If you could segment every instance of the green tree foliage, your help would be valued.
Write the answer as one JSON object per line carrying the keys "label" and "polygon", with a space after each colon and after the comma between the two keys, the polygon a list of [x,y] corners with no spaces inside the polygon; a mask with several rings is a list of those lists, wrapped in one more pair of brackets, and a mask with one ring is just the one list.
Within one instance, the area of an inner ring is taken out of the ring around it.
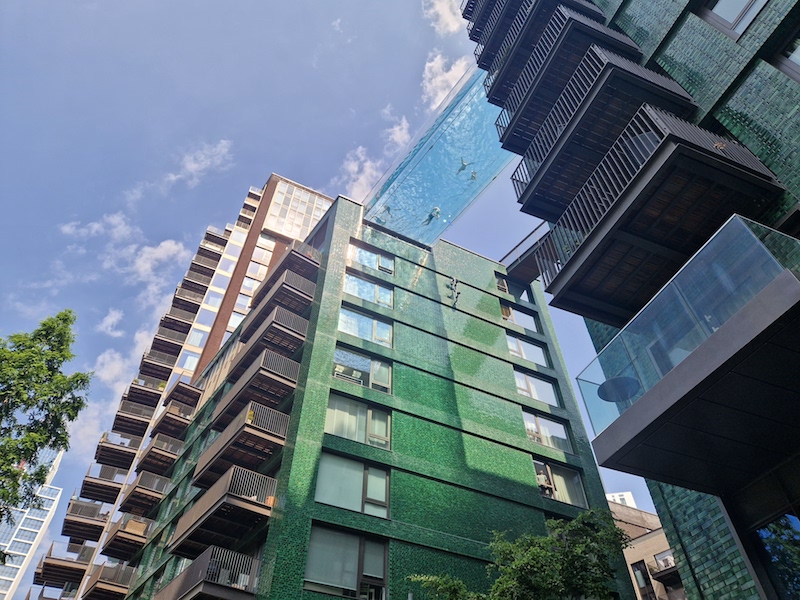
{"label": "green tree foliage", "polygon": [[612,598],[612,583],[615,578],[615,565],[629,541],[628,536],[615,525],[609,511],[588,510],[572,521],[547,520],[549,534],[545,536],[524,535],[513,541],[506,540],[503,534],[496,534],[490,545],[493,561],[488,568],[490,576],[495,578],[488,594],[469,592],[463,582],[448,576],[415,575],[410,579],[420,583],[433,600],[578,600],[583,597],[603,600]]}
{"label": "green tree foliage", "polygon": [[772,564],[771,569],[777,580],[773,583],[782,588],[782,595],[786,598],[800,598],[800,526],[796,517],[787,515],[774,521],[758,532]]}
{"label": "green tree foliage", "polygon": [[70,349],[74,339],[72,328],[76,316],[72,310],[65,310],[52,317],[46,318],[32,333],[16,333],[0,339],[0,521],[10,520],[12,507],[34,503],[36,490],[46,479],[48,465],[37,466],[40,451],[46,448],[57,450],[67,449],[69,444],[68,423],[76,419],[79,412],[86,404],[85,392],[89,386],[90,374],[79,372],[67,375],[62,372],[63,365],[74,357]]}

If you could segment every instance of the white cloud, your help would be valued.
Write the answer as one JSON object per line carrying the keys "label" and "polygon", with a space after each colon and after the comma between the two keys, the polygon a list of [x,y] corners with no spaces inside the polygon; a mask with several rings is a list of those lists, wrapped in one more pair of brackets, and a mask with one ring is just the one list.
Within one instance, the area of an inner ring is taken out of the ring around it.
{"label": "white cloud", "polygon": [[342,28],[341,25],[342,19],[340,18],[336,18],[331,24],[332,28],[336,31],[338,32],[342,32]]}
{"label": "white cloud", "polygon": [[409,121],[403,116],[391,127],[382,132],[387,141],[385,152],[391,155],[401,150],[407,145],[411,138]]}
{"label": "white cloud", "polygon": [[119,242],[141,236],[141,230],[137,227],[130,224],[125,214],[120,212],[103,215],[98,221],[91,222],[83,225],[78,221],[74,221],[60,225],[59,228],[62,234],[72,237],[85,238],[103,235],[107,235],[112,241]]}
{"label": "white cloud", "polygon": [[122,337],[125,332],[117,328],[125,313],[121,309],[110,308],[106,316],[95,326],[95,331],[106,334],[112,337]]}
{"label": "white cloud", "polygon": [[422,82],[422,99],[427,105],[429,110],[433,110],[438,106],[468,69],[472,62],[469,56],[463,56],[453,61],[448,60],[439,50],[433,50],[429,55],[424,68]]}
{"label": "white cloud", "polygon": [[441,36],[452,35],[461,31],[464,25],[457,0],[422,0],[422,4],[423,16],[431,21],[431,25],[437,34]]}

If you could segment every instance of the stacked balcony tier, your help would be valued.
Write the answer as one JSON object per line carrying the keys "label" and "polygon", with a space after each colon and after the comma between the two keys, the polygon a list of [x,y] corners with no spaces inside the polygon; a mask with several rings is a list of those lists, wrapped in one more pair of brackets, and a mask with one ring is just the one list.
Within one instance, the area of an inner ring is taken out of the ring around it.
{"label": "stacked balcony tier", "polygon": [[145,448],[137,463],[136,468],[136,472],[145,471],[160,475],[165,475],[175,462],[183,449],[184,441],[159,433],[154,435]]}
{"label": "stacked balcony tier", "polygon": [[261,564],[259,560],[248,555],[212,546],[197,558],[180,573],[153,596],[153,600],[210,600],[214,599],[233,600],[252,600],[255,596]]}
{"label": "stacked balcony tier", "polygon": [[294,241],[288,245],[278,261],[272,267],[268,276],[256,290],[252,300],[252,306],[257,306],[272,289],[287,270],[307,279],[314,281],[320,265],[321,255],[318,250],[302,242]]}
{"label": "stacked balcony tier", "polygon": [[474,53],[479,68],[487,69],[493,60],[516,16],[520,10],[527,2],[523,0],[499,0],[494,5],[486,24],[483,29]]}
{"label": "stacked balcony tier", "polygon": [[122,495],[119,507],[119,511],[140,516],[147,515],[161,500],[170,482],[168,478],[159,476],[149,472],[143,471],[126,488]]}
{"label": "stacked balcony tier", "polygon": [[242,327],[241,340],[245,342],[253,335],[263,322],[270,310],[276,306],[280,306],[297,313],[303,313],[313,302],[316,286],[314,282],[290,270],[285,270],[280,276],[272,281],[271,288],[265,289],[263,285],[259,288],[251,306],[251,310]]}
{"label": "stacked balcony tier", "polygon": [[636,62],[642,55],[637,45],[626,36],[563,6],[558,6],[550,19],[507,100],[496,122],[497,129],[503,148],[522,155],[526,150],[579,64],[592,44],[597,45]]}
{"label": "stacked balcony tier", "polygon": [[111,527],[100,552],[107,557],[119,560],[128,561],[144,546],[148,534],[154,526],[154,521],[131,514],[125,514],[116,522]]}
{"label": "stacked balcony tier", "polygon": [[176,400],[172,400],[167,403],[166,407],[156,419],[151,429],[150,437],[161,434],[178,439],[183,436],[189,424],[194,413],[194,407]]}
{"label": "stacked balcony tier", "polygon": [[164,380],[139,375],[130,385],[127,392],[123,398],[129,401],[147,406],[155,407],[158,403],[162,393],[166,385]]}
{"label": "stacked balcony tier", "polygon": [[113,423],[112,429],[119,432],[134,435],[140,437],[144,435],[155,411],[155,407],[149,406],[123,399],[121,401]]}
{"label": "stacked balcony tier", "polygon": [[214,484],[229,468],[235,465],[256,470],[265,460],[284,447],[290,416],[252,401],[244,407],[219,435],[210,442],[199,457],[194,473],[193,484],[199,487],[207,488]]}
{"label": "stacked balcony tier", "polygon": [[93,500],[105,503],[114,503],[119,493],[122,489],[125,483],[128,471],[126,468],[122,468],[114,467],[97,463],[92,463],[83,480],[80,492],[80,497],[89,500]]}
{"label": "stacked balcony tier", "polygon": [[543,31],[556,9],[560,5],[586,16],[595,21],[604,22],[604,15],[599,8],[586,0],[525,0],[520,7],[491,62],[484,85],[489,101],[498,106],[503,106],[532,53],[534,48],[541,38]]}
{"label": "stacked balcony tier", "polygon": [[62,544],[53,542],[45,555],[43,555],[34,573],[33,584],[38,585],[46,585],[50,587],[62,587],[68,584],[76,584],[80,582],[88,569],[95,547],[81,544]]}
{"label": "stacked balcony tier", "polygon": [[465,5],[465,9],[470,9],[462,11],[463,18],[468,18],[467,29],[469,37],[472,41],[478,42],[485,28],[494,7],[500,0],[474,0],[474,2],[469,2]]}
{"label": "stacked balcony tier", "polygon": [[104,509],[103,503],[77,499],[73,499],[69,503],[62,527],[61,535],[69,537],[70,543],[77,544],[87,541],[98,541],[109,518],[109,511]]}
{"label": "stacked balcony tier", "polygon": [[522,211],[554,223],[561,215],[643,103],[649,103],[685,118],[691,116],[696,108],[691,96],[674,81],[592,44],[552,109],[543,122],[512,178]]}
{"label": "stacked balcony tier", "polygon": [[136,572],[135,568],[121,564],[105,564],[92,566],[82,598],[86,600],[123,600],[134,577]]}
{"label": "stacked balcony tier", "polygon": [[167,392],[164,398],[164,406],[168,405],[172,402],[177,402],[183,405],[195,408],[202,394],[202,390],[193,386],[186,382],[178,380]]}
{"label": "stacked balcony tier", "polygon": [[122,469],[129,469],[133,461],[142,442],[142,437],[111,431],[103,434],[98,444],[95,455],[95,461],[101,464]]}
{"label": "stacked balcony tier", "polygon": [[275,501],[276,479],[234,465],[184,513],[177,525],[169,547],[171,553],[190,558],[196,557],[212,545],[230,547],[256,535],[266,523]]}
{"label": "stacked balcony tier", "polygon": [[554,295],[551,305],[616,326],[623,326],[669,280],[695,251],[735,212],[756,220],[771,207],[783,190],[770,171],[744,147],[648,105],[643,105],[548,234],[510,268],[510,274],[533,258],[547,290]]}

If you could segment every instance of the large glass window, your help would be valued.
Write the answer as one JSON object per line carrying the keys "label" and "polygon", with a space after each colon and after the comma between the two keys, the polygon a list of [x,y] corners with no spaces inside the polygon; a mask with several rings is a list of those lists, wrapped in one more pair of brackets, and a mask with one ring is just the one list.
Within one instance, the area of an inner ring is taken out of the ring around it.
{"label": "large glass window", "polygon": [[530,374],[515,370],[515,376],[518,393],[554,406],[559,406],[558,396],[555,385],[548,381],[541,379]]}
{"label": "large glass window", "polygon": [[267,266],[251,261],[248,266],[247,274],[252,277],[260,279],[263,279],[267,272]]}
{"label": "large glass window", "polygon": [[203,347],[208,337],[209,332],[196,328],[192,328],[192,329],[187,337],[186,342],[187,344],[199,347]]}
{"label": "large glass window", "polygon": [[320,458],[315,497],[315,501],[384,518],[388,518],[388,490],[389,480],[388,473],[384,470],[342,457],[323,453]]}
{"label": "large glass window", "polygon": [[245,277],[242,284],[241,289],[242,291],[253,292],[257,288],[260,283],[258,280],[249,277]]}
{"label": "large glass window", "polygon": [[305,589],[346,597],[368,600],[383,600],[386,596],[386,544],[380,540],[368,539],[340,531],[312,526],[305,575]]}
{"label": "large glass window", "polygon": [[738,36],[750,25],[760,11],[766,4],[768,0],[708,0],[705,5],[704,18],[713,24]]}
{"label": "large glass window", "polygon": [[534,460],[537,483],[540,493],[544,497],[584,508],[588,507],[580,475],[577,471],[558,465]]}
{"label": "large glass window", "polygon": [[348,250],[348,258],[353,261],[376,270],[382,271],[386,273],[393,274],[394,270],[394,261],[393,257],[376,252],[371,251],[351,244]]}
{"label": "large glass window", "polygon": [[526,340],[507,334],[507,343],[509,351],[512,355],[531,361],[542,366],[549,367],[550,363],[547,357],[545,349],[541,346],[530,341]]}
{"label": "large glass window", "polygon": [[222,302],[224,294],[213,290],[209,290],[205,296],[204,303],[211,306],[218,309]]}
{"label": "large glass window", "polygon": [[357,277],[348,273],[345,276],[344,291],[347,293],[365,300],[386,306],[391,308],[393,304],[393,290],[383,285]]}
{"label": "large glass window", "polygon": [[755,532],[753,538],[757,550],[761,558],[761,563],[767,571],[768,576],[780,597],[785,598],[796,598],[800,597],[800,536],[800,519],[792,512],[788,512]]}
{"label": "large glass window", "polygon": [[230,317],[227,329],[233,330],[245,319],[245,315],[235,312],[233,312]]}
{"label": "large glass window", "polygon": [[391,367],[389,363],[338,347],[335,349],[333,375],[338,378],[353,382],[379,391],[391,393]]}
{"label": "large glass window", "polygon": [[389,413],[336,394],[331,394],[329,400],[326,419],[325,432],[334,435],[389,450],[390,444],[391,417]]}
{"label": "large glass window", "polygon": [[228,274],[232,274],[236,264],[235,260],[227,258],[222,258],[219,263],[217,271]]}
{"label": "large glass window", "polygon": [[338,326],[339,331],[350,334],[365,340],[374,342],[388,347],[392,347],[392,324],[341,307]]}
{"label": "large glass window", "polygon": [[532,314],[521,311],[501,302],[501,308],[503,319],[512,323],[519,325],[524,328],[537,333],[540,331],[536,317]]}
{"label": "large glass window", "polygon": [[227,289],[230,282],[230,277],[222,273],[217,272],[214,276],[210,285],[221,289]]}
{"label": "large glass window", "polygon": [[524,421],[528,438],[534,442],[561,450],[565,452],[573,452],[566,427],[562,424],[532,413],[524,412]]}
{"label": "large glass window", "polygon": [[178,367],[188,370],[194,370],[198,364],[200,356],[198,353],[192,352],[188,350],[184,350],[181,354],[177,363]]}

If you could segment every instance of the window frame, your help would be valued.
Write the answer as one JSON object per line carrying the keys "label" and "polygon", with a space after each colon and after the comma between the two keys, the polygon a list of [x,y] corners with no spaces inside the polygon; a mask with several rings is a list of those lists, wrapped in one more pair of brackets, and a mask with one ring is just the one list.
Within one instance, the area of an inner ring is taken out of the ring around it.
{"label": "window frame", "polygon": [[798,51],[800,51],[800,26],[798,26],[788,37],[786,42],[781,45],[779,50],[774,57],[772,63],[775,67],[795,81],[800,82],[800,61],[796,62],[785,56],[785,51],[793,42],[798,41]]}
{"label": "window frame", "polygon": [[[361,467],[362,475],[361,479],[360,504],[359,513],[384,519],[389,519],[389,512],[390,484],[391,474],[389,469],[378,466],[347,456],[326,452],[322,452],[320,459],[315,486],[315,502],[347,510],[352,510],[344,506],[318,500],[316,496],[323,464],[322,460],[322,456],[335,457],[339,459],[348,461]],[[384,474],[384,496],[385,500],[382,501],[369,497],[369,478],[370,470],[378,471]],[[385,515],[378,515],[367,512],[366,507],[369,505],[379,507],[385,509]]]}
{"label": "window frame", "polygon": [[[538,377],[526,371],[514,368],[517,393],[521,395],[543,403],[550,406],[562,407],[562,398],[557,383],[548,379],[542,377]],[[530,380],[532,379],[544,382],[550,385],[553,390],[555,398],[555,404],[549,402],[538,397],[533,394],[534,389],[531,385]],[[527,394],[525,393],[519,385],[519,379],[517,378],[517,374],[525,376]]]}
{"label": "window frame", "polygon": [[747,13],[762,0],[747,0],[733,21],[729,21],[714,11],[715,6],[722,0],[706,0],[701,8],[699,9],[698,14],[702,19],[716,28],[726,35],[734,40],[738,40],[756,19],[760,13],[767,5],[769,0],[764,0],[764,4],[754,12],[749,20],[744,23],[744,28],[740,31],[735,30],[745,21]]}
{"label": "window frame", "polygon": [[[345,272],[345,278],[343,288],[345,293],[369,302],[391,309],[393,309],[394,292],[394,288],[361,276],[349,272]],[[347,290],[348,282],[348,277],[361,282],[369,284],[373,286],[373,298],[368,298]],[[390,303],[380,301],[380,290],[388,291],[390,295]]]}
{"label": "window frame", "polygon": [[[357,311],[343,305],[340,307],[339,320],[336,327],[338,331],[358,338],[367,341],[380,345],[387,348],[392,348],[394,338],[393,327],[393,323],[379,319],[369,314]],[[342,318],[344,310],[357,316],[371,321],[371,338],[367,338],[361,337],[358,333],[354,333],[341,329]],[[379,335],[380,325],[388,326],[389,335],[388,339]]]}
{"label": "window frame", "polygon": [[[544,417],[535,412],[523,410],[523,421],[528,439],[532,442],[548,448],[552,448],[556,450],[574,454],[574,447],[572,443],[570,429],[568,424],[554,419]],[[542,427],[539,420],[542,420],[562,426],[565,431],[565,438],[569,449],[565,450],[549,444],[544,443],[544,438],[542,434]],[[525,419],[525,415],[533,417],[538,432],[534,433],[529,430]],[[533,439],[532,434],[540,439]]]}
{"label": "window frame", "polygon": [[[360,379],[345,374],[344,369],[355,369],[349,366],[337,363],[335,352],[333,359],[333,371],[332,375],[337,378],[371,389],[385,393],[392,394],[392,363],[388,361],[384,361],[339,345],[337,345],[336,349],[370,360],[370,367],[368,385],[363,384]],[[375,381],[375,374],[381,365],[386,365],[388,373],[388,387]],[[336,367],[342,367],[338,370]]]}
{"label": "window frame", "polygon": [[[380,409],[376,408],[372,405],[340,394],[332,391],[329,395],[328,405],[326,408],[326,420],[324,428],[325,433],[367,445],[379,449],[391,450],[391,430],[392,414],[390,410]],[[366,407],[367,412],[366,419],[365,436],[364,440],[339,435],[328,430],[328,411],[331,410],[331,400],[335,398],[342,399],[349,402]],[[381,436],[371,433],[371,425],[373,421],[373,416],[376,412],[386,416],[388,436]],[[370,443],[370,438],[384,441],[387,443],[383,446]]]}
{"label": "window frame", "polygon": [[[538,316],[534,313],[521,310],[509,303],[501,302],[501,315],[503,320],[514,324],[528,331],[536,333],[541,333],[541,325]],[[520,323],[514,318],[515,313],[525,314],[531,318],[536,329],[531,329]]]}
{"label": "window frame", "polygon": [[[552,364],[547,347],[538,343],[531,339],[521,337],[514,335],[507,331],[507,344],[508,350],[511,355],[541,366],[548,368],[552,368]],[[542,352],[544,363],[540,363],[533,359],[525,355],[525,350],[521,343],[526,343],[537,348]],[[516,343],[516,351],[511,348],[510,340],[514,340]]]}
{"label": "window frame", "polygon": [[[581,472],[575,469],[561,465],[556,465],[535,457],[533,459],[535,473],[537,476],[537,487],[539,487],[539,495],[543,498],[580,508],[588,508],[588,502]],[[578,480],[580,484],[580,489],[583,500],[583,505],[579,504],[575,504],[556,498],[558,491],[554,483],[554,478],[552,470],[553,466],[564,470],[573,472],[578,476]],[[547,482],[546,486],[539,482],[538,476],[540,467],[544,467],[546,471]],[[545,487],[546,491],[541,488]]]}
{"label": "window frame", "polygon": [[[390,275],[394,275],[395,269],[394,260],[394,256],[388,255],[376,250],[369,249],[359,244],[356,244],[351,241],[348,247],[347,256],[348,260],[355,263]],[[375,266],[363,262],[357,259],[357,251],[366,252],[375,256]]]}

